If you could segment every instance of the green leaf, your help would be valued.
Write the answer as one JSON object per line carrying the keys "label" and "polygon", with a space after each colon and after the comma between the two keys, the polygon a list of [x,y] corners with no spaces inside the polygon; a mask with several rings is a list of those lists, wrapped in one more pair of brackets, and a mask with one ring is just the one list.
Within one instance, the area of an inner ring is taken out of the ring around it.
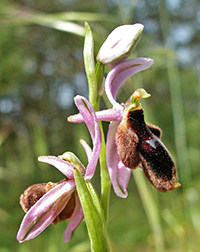
{"label": "green leaf", "polygon": [[[19,8],[16,6],[12,6],[6,7],[6,6],[2,9],[0,14],[4,17],[4,21],[6,21],[6,24],[12,24],[26,25],[35,24],[40,25],[58,30],[75,34],[80,36],[84,36],[85,32],[84,27],[80,25],[73,22],[67,21],[65,21],[61,19],[59,19],[59,15],[49,14],[35,11],[37,10]],[[63,18],[64,13],[60,16]],[[24,15],[21,14],[23,11]],[[67,17],[64,18],[67,19]]]}
{"label": "green leaf", "polygon": [[[103,252],[110,251],[107,234],[107,232],[105,228],[105,224],[101,215],[100,214],[99,210],[100,208],[100,204],[98,207],[98,211],[95,205],[99,205],[98,204],[95,198],[95,204],[93,201],[90,193],[87,186],[87,182],[85,182],[84,178],[81,173],[77,170],[75,168],[74,173],[75,181],[78,194],[82,207],[86,224],[90,240],[91,246],[91,251],[94,252]],[[93,192],[93,198],[96,196]],[[89,184],[90,190],[91,192],[91,187]]]}

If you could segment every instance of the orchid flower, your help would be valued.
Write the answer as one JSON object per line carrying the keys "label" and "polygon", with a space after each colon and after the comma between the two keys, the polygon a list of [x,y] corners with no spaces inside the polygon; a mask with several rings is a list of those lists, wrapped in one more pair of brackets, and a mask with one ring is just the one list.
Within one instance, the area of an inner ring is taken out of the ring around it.
{"label": "orchid flower", "polygon": [[32,239],[37,236],[52,223],[56,224],[58,222],[70,218],[70,219],[64,234],[64,239],[67,243],[71,238],[72,234],[83,218],[83,212],[76,188],[74,173],[74,169],[79,170],[84,177],[84,181],[88,181],[93,177],[96,167],[101,146],[101,136],[97,118],[94,110],[91,104],[83,96],[76,96],[74,99],[75,103],[87,126],[91,136],[93,144],[93,150],[89,147],[85,141],[81,139],[81,143],[84,148],[88,158],[88,164],[86,170],[83,165],[73,153],[67,152],[58,157],[52,156],[40,156],[39,161],[47,163],[53,166],[66,176],[67,178],[57,183],[48,182],[31,186],[21,195],[20,202],[24,211],[27,212],[23,219],[17,235],[17,239],[20,243],[24,241]]}
{"label": "orchid flower", "polygon": [[[176,169],[174,163],[166,148],[159,139],[161,133],[158,127],[144,123],[142,105],[137,101],[141,98],[146,98],[150,96],[144,89],[139,89],[135,91],[128,101],[124,105],[120,104],[116,101],[116,97],[119,90],[128,78],[138,72],[147,69],[153,64],[153,60],[149,58],[138,57],[134,59],[124,61],[113,67],[106,77],[105,84],[105,91],[109,100],[114,108],[96,112],[98,120],[106,121],[110,121],[107,137],[106,148],[107,164],[110,177],[115,193],[119,196],[124,198],[128,196],[127,189],[128,183],[130,178],[131,170],[136,168],[141,164],[147,178],[154,187],[163,192],[173,189],[181,185],[177,182]],[[69,122],[82,122],[84,118],[79,114],[68,117]],[[135,118],[133,111],[140,111],[141,114],[139,119]],[[160,160],[156,162],[152,161],[158,154],[159,151],[161,155]],[[136,120],[136,126],[130,122]],[[166,164],[162,170],[162,165],[166,160]],[[151,155],[147,152],[148,148],[151,152]],[[132,161],[134,165],[130,165]]]}

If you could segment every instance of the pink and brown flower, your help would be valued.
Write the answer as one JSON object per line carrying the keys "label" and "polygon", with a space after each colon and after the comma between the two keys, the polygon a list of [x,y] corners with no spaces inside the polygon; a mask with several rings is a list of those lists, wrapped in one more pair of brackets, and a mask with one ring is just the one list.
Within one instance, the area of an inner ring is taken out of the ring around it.
{"label": "pink and brown flower", "polygon": [[[107,163],[108,169],[114,190],[117,195],[121,197],[127,197],[127,188],[130,177],[131,171],[141,165],[147,178],[156,189],[163,192],[171,190],[181,185],[177,181],[177,176],[174,162],[169,152],[160,139],[161,133],[159,127],[145,123],[144,118],[143,110],[138,100],[142,98],[146,98],[150,96],[144,89],[138,89],[133,94],[125,104],[126,105],[119,104],[116,100],[117,93],[127,79],[137,72],[147,69],[153,64],[153,60],[149,58],[140,57],[134,59],[123,61],[111,69],[106,78],[105,83],[105,91],[109,100],[114,108],[96,112],[98,120],[106,121],[110,121],[107,137],[106,145]],[[68,117],[69,122],[82,122],[84,118],[79,114]]]}
{"label": "pink and brown flower", "polygon": [[52,156],[43,156],[39,157],[39,161],[50,164],[56,168],[67,177],[58,183],[52,183],[52,182],[33,185],[27,188],[20,198],[20,203],[26,214],[23,219],[17,235],[17,239],[20,243],[24,241],[32,239],[37,236],[52,223],[57,224],[57,223],[66,219],[70,219],[64,234],[64,239],[66,242],[70,240],[73,232],[79,224],[83,218],[83,213],[80,201],[76,190],[76,186],[74,176],[74,169],[78,169],[83,175],[86,181],[90,180],[94,174],[98,160],[101,144],[101,136],[97,118],[94,110],[91,104],[83,96],[76,96],[74,100],[89,130],[93,144],[93,149],[91,149],[83,139],[81,143],[84,148],[88,158],[88,164],[86,169],[80,161],[76,157],[76,162],[72,162],[72,159],[75,155],[69,152],[64,153],[63,155],[58,157]]}

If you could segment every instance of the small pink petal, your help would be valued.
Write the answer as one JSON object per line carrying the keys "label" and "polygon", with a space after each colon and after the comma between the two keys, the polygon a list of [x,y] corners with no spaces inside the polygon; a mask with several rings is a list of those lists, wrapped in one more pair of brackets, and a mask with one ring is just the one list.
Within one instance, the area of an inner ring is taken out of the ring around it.
{"label": "small pink petal", "polygon": [[74,177],[74,167],[72,163],[66,161],[54,156],[40,156],[39,158],[38,156],[38,160],[42,162],[47,163],[55,167],[56,168],[68,178],[71,179],[75,178]]}
{"label": "small pink petal", "polygon": [[[118,121],[122,119],[122,110],[123,108],[120,104],[119,109],[109,109],[98,111],[96,113],[97,120],[102,121]],[[68,121],[70,122],[77,123],[84,122],[84,120],[81,114],[76,114],[68,117]]]}
{"label": "small pink petal", "polygon": [[94,174],[98,160],[99,155],[101,147],[101,135],[99,126],[95,111],[94,110],[92,106],[87,100],[85,97],[77,95],[74,99],[76,105],[80,112],[88,128],[92,139],[93,145],[93,149],[92,154],[89,160],[89,162],[87,166],[85,177],[86,180],[88,180],[92,178]]}
{"label": "small pink petal", "polygon": [[124,83],[129,78],[136,73],[149,68],[154,62],[153,60],[149,58],[139,57],[137,58],[136,58],[124,61],[121,63],[115,66],[108,74],[105,81],[105,91],[109,100],[110,101],[114,108],[119,108],[119,104],[116,101],[116,96],[120,88]]}
{"label": "small pink petal", "polygon": [[90,158],[92,155],[92,151],[89,145],[82,139],[80,139],[80,142],[84,149],[86,153],[88,160],[89,163]]}
{"label": "small pink petal", "polygon": [[72,194],[75,189],[75,180],[69,180],[60,183],[45,194],[31,207],[24,217],[20,226],[19,230],[17,234],[17,239],[20,243],[24,241],[32,239],[39,235],[42,231],[48,227],[52,222],[60,213],[64,208],[69,200]]}
{"label": "small pink petal", "polygon": [[77,123],[84,122],[84,120],[81,114],[79,113],[80,114],[75,114],[68,117],[67,120],[70,122]]}
{"label": "small pink petal", "polygon": [[92,138],[93,140],[94,138],[95,133],[94,126],[94,121],[96,120],[98,123],[95,112],[92,106],[87,100],[85,97],[78,95],[74,97],[74,101],[82,116],[87,126],[89,131]]}
{"label": "small pink petal", "polygon": [[130,169],[125,168],[122,164],[117,153],[117,147],[115,141],[115,136],[117,129],[118,126],[120,122],[112,122],[109,126],[108,135],[107,133],[106,153],[108,170],[113,187],[113,188],[115,192],[119,197],[126,198],[128,194],[126,188],[127,187],[130,176]]}
{"label": "small pink petal", "polygon": [[125,194],[126,195],[128,195],[127,191],[127,187],[130,179],[131,173],[131,169],[128,168],[124,166],[124,165],[120,159],[120,162],[118,164],[118,182],[120,186]]}
{"label": "small pink petal", "polygon": [[95,135],[93,141],[93,145],[92,154],[89,160],[86,170],[85,176],[85,180],[89,180],[93,177],[97,164],[101,148],[101,135],[98,122],[97,120],[94,120],[94,125]]}
{"label": "small pink petal", "polygon": [[83,213],[79,198],[78,197],[77,193],[76,192],[75,201],[75,207],[72,215],[65,231],[64,236],[64,241],[67,242],[70,240],[74,230],[75,230],[82,220],[83,218]]}
{"label": "small pink petal", "polygon": [[114,109],[108,109],[100,111],[98,111],[96,112],[97,118],[98,120],[103,121],[121,121],[122,117],[122,113],[123,107],[120,105],[118,109],[112,108]]}

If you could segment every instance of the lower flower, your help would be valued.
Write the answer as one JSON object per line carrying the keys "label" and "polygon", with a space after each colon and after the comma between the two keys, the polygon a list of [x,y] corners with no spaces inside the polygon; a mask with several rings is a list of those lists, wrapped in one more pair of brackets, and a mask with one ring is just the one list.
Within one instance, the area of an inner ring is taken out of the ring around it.
{"label": "lower flower", "polygon": [[74,177],[74,171],[75,169],[79,171],[81,176],[84,176],[84,180],[87,181],[93,177],[96,167],[101,147],[101,136],[97,118],[94,110],[91,104],[82,96],[76,96],[75,102],[90,132],[93,144],[93,149],[91,149],[83,139],[81,143],[84,148],[88,158],[88,164],[86,169],[77,157],[73,153],[67,152],[58,157],[50,156],[43,156],[39,157],[39,161],[50,164],[56,168],[66,176],[65,180],[55,183],[50,182],[33,185],[27,188],[20,198],[20,203],[26,214],[23,219],[17,234],[17,239],[20,243],[24,241],[32,239],[37,236],[52,223],[56,224],[61,221],[68,219],[70,219],[64,234],[64,239],[66,242],[70,240],[73,232],[79,224],[83,218],[83,213],[82,208],[76,189],[76,185]]}
{"label": "lower flower", "polygon": [[60,221],[70,218],[67,228],[64,235],[65,241],[69,241],[74,230],[79,224],[83,218],[83,214],[80,202],[76,192],[75,180],[66,180],[66,179],[57,183],[52,183],[52,182],[33,185],[26,189],[24,193],[20,196],[20,203],[24,211],[27,212],[22,222],[19,230],[17,236],[17,238],[20,243],[24,241],[32,239],[39,235],[44,229],[52,223],[56,224]]}

